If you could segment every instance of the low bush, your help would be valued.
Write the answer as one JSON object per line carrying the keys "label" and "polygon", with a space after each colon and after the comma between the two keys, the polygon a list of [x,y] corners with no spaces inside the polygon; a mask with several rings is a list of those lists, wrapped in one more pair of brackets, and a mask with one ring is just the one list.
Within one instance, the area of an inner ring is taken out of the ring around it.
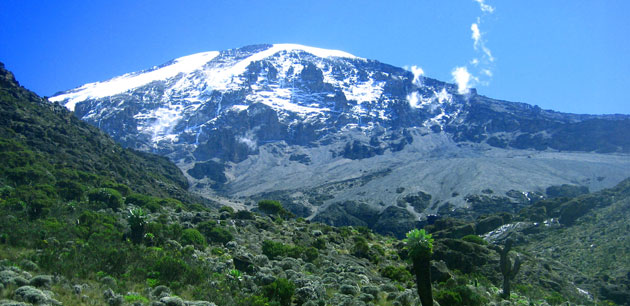
{"label": "low bush", "polygon": [[206,237],[208,241],[213,242],[224,244],[234,239],[233,235],[226,229],[213,221],[206,221],[198,224],[197,227],[198,231],[202,233]]}
{"label": "low bush", "polygon": [[245,210],[239,210],[233,214],[233,218],[237,219],[246,220],[252,220],[254,219],[254,215],[251,211]]}
{"label": "low bush", "polygon": [[183,245],[192,245],[199,249],[201,249],[206,246],[206,241],[204,235],[203,235],[196,229],[194,229],[190,228],[192,229],[187,229],[182,232],[182,234],[181,241]]}
{"label": "low bush", "polygon": [[462,299],[459,293],[449,290],[442,290],[437,292],[435,296],[435,300],[438,301],[441,306],[452,306],[465,305],[463,304],[462,303]]}
{"label": "low bush", "polygon": [[488,242],[484,240],[484,239],[477,235],[474,235],[470,234],[472,235],[467,235],[461,238],[461,239],[465,241],[482,245],[487,245],[488,243]]}
{"label": "low bush", "polygon": [[91,204],[98,206],[100,208],[110,208],[116,210],[122,207],[123,203],[122,195],[117,190],[109,188],[97,188],[89,191],[88,194],[88,198]]}
{"label": "low bush", "polygon": [[313,241],[312,246],[320,250],[322,250],[326,248],[326,243],[325,239],[322,238],[318,238]]}
{"label": "low bush", "polygon": [[384,267],[381,271],[381,275],[390,279],[397,281],[401,283],[405,283],[410,281],[413,280],[412,274],[407,269],[406,267],[402,266],[392,266],[391,265]]}
{"label": "low bush", "polygon": [[264,240],[262,246],[262,253],[272,260],[280,256],[286,256],[286,248],[284,244],[280,242],[276,242],[269,240]]}
{"label": "low bush", "polygon": [[263,287],[262,291],[265,297],[272,301],[278,302],[283,306],[287,306],[291,305],[292,298],[295,292],[295,285],[287,279],[279,278],[270,284]]}
{"label": "low bush", "polygon": [[230,214],[233,214],[234,213],[234,209],[232,207],[228,206],[222,206],[222,208],[221,206],[219,210],[220,214],[222,212],[226,212]]}
{"label": "low bush", "polygon": [[271,200],[262,200],[258,202],[258,208],[263,212],[269,214],[276,214],[284,210],[284,209],[280,202]]}

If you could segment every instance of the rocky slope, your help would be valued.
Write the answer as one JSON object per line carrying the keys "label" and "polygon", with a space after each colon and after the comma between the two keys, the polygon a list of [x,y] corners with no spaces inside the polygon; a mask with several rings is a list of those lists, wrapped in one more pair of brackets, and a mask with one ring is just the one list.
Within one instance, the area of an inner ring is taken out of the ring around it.
{"label": "rocky slope", "polygon": [[[217,196],[242,197],[239,208],[256,198],[277,195],[296,214],[337,224],[349,223],[334,220],[349,200],[356,206],[362,203],[375,210],[376,217],[358,223],[374,225],[389,206],[400,204],[386,212],[410,220],[422,219],[427,215],[473,205],[484,189],[496,196],[509,199],[506,193],[543,193],[548,186],[564,184],[581,185],[596,190],[616,184],[630,172],[630,117],[623,115],[580,115],[559,113],[524,104],[496,100],[476,94],[475,89],[461,95],[455,86],[376,61],[360,58],[344,52],[294,45],[253,45],[219,52],[200,53],[180,58],[160,66],[60,93],[49,99],[62,103],[82,119],[102,129],[126,146],[167,156],[186,173],[194,191],[209,197]],[[421,204],[406,201],[421,194],[430,194],[430,199]]]}

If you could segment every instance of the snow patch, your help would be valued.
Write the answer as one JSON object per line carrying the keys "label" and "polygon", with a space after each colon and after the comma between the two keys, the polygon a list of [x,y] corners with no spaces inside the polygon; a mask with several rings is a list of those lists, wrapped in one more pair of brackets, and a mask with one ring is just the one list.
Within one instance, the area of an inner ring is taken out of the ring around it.
{"label": "snow patch", "polygon": [[[252,62],[260,61],[283,51],[287,52],[296,51],[303,51],[314,55],[318,57],[327,58],[341,58],[358,59],[353,55],[342,51],[334,50],[330,50],[293,44],[276,44],[265,50],[256,53],[238,62],[217,63],[214,67],[209,67],[204,71],[205,75],[205,83],[211,88],[215,90],[226,90],[235,88],[244,83],[245,79],[241,76]],[[289,61],[285,61],[287,65],[284,66],[282,70],[286,73],[293,64]]]}
{"label": "snow patch", "polygon": [[66,101],[65,105],[69,110],[73,111],[77,103],[89,99],[93,99],[116,95],[158,80],[164,80],[175,76],[181,73],[190,73],[200,68],[220,54],[213,50],[211,52],[204,52],[178,58],[173,61],[172,64],[161,67],[157,67],[147,72],[139,72],[126,74],[106,81],[86,84],[67,93],[49,98],[50,101],[57,102]]}

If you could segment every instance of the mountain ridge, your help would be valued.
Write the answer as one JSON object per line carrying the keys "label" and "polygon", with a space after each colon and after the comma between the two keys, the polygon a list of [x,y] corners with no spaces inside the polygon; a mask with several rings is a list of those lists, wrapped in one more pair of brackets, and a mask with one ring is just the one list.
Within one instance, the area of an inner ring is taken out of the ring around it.
{"label": "mountain ridge", "polygon": [[[217,195],[240,197],[239,202],[252,204],[251,199],[272,192],[283,192],[286,204],[305,217],[312,218],[349,200],[367,204],[381,212],[399,202],[401,213],[412,219],[424,219],[429,214],[473,206],[469,199],[489,188],[500,198],[512,190],[542,193],[548,186],[566,184],[583,185],[595,191],[620,182],[630,170],[630,134],[630,115],[577,115],[545,110],[523,103],[501,101],[478,95],[474,89],[463,95],[459,94],[457,86],[372,60],[359,58],[337,51],[320,51],[323,58],[307,51],[312,47],[293,45],[255,45],[208,54],[213,58],[191,73],[177,73],[171,78],[156,80],[122,93],[79,101],[63,95],[49,98],[67,105],[72,104],[78,117],[104,130],[125,146],[166,156],[180,167],[191,182],[192,190],[209,197]],[[430,203],[414,208],[403,201],[419,192],[433,195]],[[371,178],[366,184],[345,184],[348,179]],[[329,183],[337,183],[338,189],[322,192]],[[389,175],[371,176],[388,169]],[[397,194],[398,187],[406,190]]]}

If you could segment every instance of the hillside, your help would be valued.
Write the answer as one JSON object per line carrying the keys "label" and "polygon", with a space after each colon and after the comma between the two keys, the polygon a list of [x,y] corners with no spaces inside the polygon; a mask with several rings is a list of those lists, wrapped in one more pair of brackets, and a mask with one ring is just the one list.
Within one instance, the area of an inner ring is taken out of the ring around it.
{"label": "hillside", "polygon": [[9,185],[11,181],[25,180],[34,183],[53,185],[59,183],[55,178],[76,179],[79,175],[84,180],[92,180],[91,184],[124,184],[134,191],[159,196],[169,196],[189,201],[194,198],[184,191],[188,188],[188,182],[179,169],[164,158],[129,149],[124,149],[100,130],[79,120],[70,112],[58,104],[52,104],[20,86],[9,71],[4,69],[4,65],[0,65],[0,135],[2,142],[3,171],[2,182]]}

